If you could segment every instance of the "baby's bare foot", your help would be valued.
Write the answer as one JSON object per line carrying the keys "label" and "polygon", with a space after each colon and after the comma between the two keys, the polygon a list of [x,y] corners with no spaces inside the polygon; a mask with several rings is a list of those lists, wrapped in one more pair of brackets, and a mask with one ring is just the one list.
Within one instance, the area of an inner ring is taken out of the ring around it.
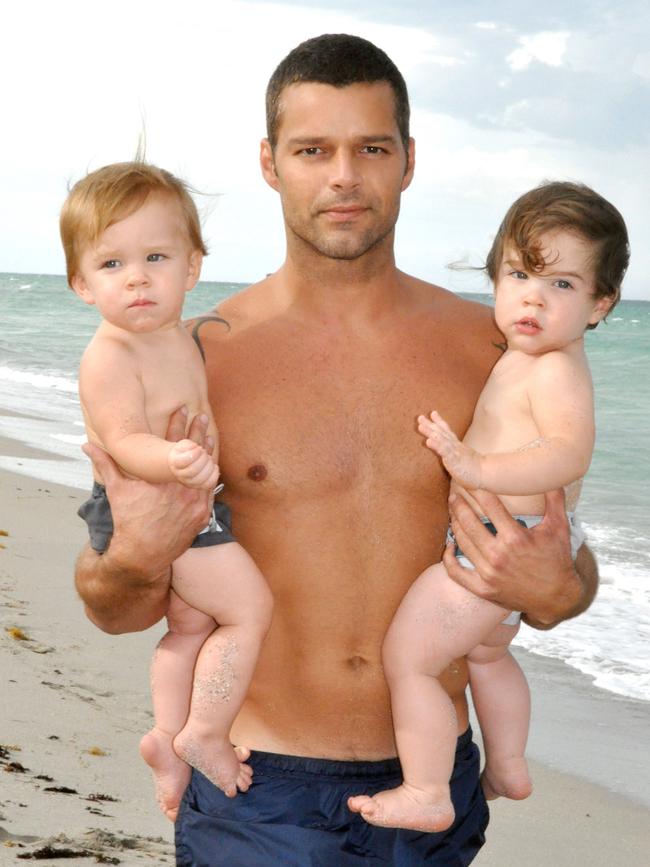
{"label": "baby's bare foot", "polygon": [[187,726],[174,738],[173,747],[178,756],[201,773],[229,797],[235,797],[238,790],[244,792],[249,789],[253,772],[249,765],[245,763],[251,753],[245,748],[232,746],[227,738],[218,737],[213,734],[199,734]]}
{"label": "baby's bare foot", "polygon": [[381,792],[373,796],[360,795],[348,799],[348,807],[354,812],[359,812],[368,823],[379,826],[410,829],[428,832],[440,832],[450,827],[454,820],[454,810],[450,798],[448,786],[443,786],[427,791],[403,784],[397,788]]}
{"label": "baby's bare foot", "polygon": [[174,750],[171,737],[158,729],[154,728],[141,739],[140,746],[140,754],[152,770],[155,785],[156,799],[164,815],[173,822],[176,820],[179,806],[184,792],[189,782],[191,771],[190,767],[178,757]]}
{"label": "baby's bare foot", "polygon": [[520,757],[499,761],[490,761],[486,766],[481,777],[482,789],[487,800],[495,799],[501,796],[516,800],[526,799],[532,793],[532,785],[528,771],[526,760]]}

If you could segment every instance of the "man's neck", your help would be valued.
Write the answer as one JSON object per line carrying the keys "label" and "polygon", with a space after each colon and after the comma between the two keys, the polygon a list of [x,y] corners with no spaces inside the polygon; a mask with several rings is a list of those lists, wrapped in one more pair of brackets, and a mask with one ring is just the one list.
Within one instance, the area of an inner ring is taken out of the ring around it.
{"label": "man's neck", "polygon": [[285,263],[279,274],[288,305],[304,316],[334,322],[369,320],[380,316],[393,307],[403,287],[402,275],[395,266],[392,247],[377,250],[354,259],[333,259],[320,254],[298,255],[289,249]]}

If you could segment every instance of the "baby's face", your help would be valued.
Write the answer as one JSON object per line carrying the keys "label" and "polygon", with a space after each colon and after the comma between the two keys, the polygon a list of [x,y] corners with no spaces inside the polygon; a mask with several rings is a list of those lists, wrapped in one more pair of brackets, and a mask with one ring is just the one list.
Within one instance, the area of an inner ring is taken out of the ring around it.
{"label": "baby's face", "polygon": [[140,333],[156,331],[175,326],[180,320],[185,293],[195,285],[200,272],[201,254],[191,248],[184,225],[180,205],[170,197],[152,194],[137,211],[108,227],[93,246],[84,250],[80,258],[79,272],[72,280],[72,288],[87,303],[97,305],[104,319],[116,326],[127,331]]}
{"label": "baby's face", "polygon": [[543,235],[541,239],[545,268],[541,271],[526,271],[518,251],[513,246],[506,246],[495,286],[495,314],[497,323],[507,340],[509,348],[532,354],[539,354],[564,347],[582,338],[588,324],[595,324],[605,315],[612,303],[607,299],[594,300],[595,275],[593,260],[593,244],[580,236],[561,230]]}

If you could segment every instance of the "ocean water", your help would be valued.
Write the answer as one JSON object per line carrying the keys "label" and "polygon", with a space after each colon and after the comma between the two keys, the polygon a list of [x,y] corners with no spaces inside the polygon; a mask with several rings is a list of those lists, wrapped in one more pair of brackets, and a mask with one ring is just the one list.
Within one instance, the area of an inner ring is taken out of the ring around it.
{"label": "ocean water", "polygon": [[[561,660],[594,678],[595,685],[618,694],[650,701],[650,451],[649,442],[650,414],[650,302],[622,301],[606,323],[586,336],[587,348],[593,374],[596,397],[597,441],[593,462],[583,489],[579,511],[600,565],[601,588],[597,599],[585,615],[542,633],[523,626],[515,642],[533,652]],[[87,489],[91,483],[90,468],[79,447],[85,438],[77,396],[76,373],[79,357],[99,322],[96,310],[79,302],[60,276],[0,274],[0,434],[51,453],[52,459],[18,458],[0,454],[0,467],[49,481]],[[238,284],[201,283],[188,296],[185,311],[188,316],[204,312],[239,288]],[[488,295],[467,296],[489,304]]]}

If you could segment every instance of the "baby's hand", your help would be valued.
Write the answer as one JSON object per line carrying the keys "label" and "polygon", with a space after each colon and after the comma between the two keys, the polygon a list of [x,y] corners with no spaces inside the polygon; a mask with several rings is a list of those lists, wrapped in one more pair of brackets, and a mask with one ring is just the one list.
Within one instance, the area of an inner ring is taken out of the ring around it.
{"label": "baby's hand", "polygon": [[173,445],[169,453],[168,460],[170,468],[176,479],[187,487],[208,490],[213,490],[219,479],[219,470],[211,456],[205,449],[188,439],[183,439]]}
{"label": "baby's hand", "polygon": [[448,425],[437,412],[433,411],[429,420],[424,416],[418,416],[418,431],[426,437],[426,445],[440,456],[446,469],[455,480],[467,488],[477,489],[481,488],[481,456],[475,451],[462,443]]}

